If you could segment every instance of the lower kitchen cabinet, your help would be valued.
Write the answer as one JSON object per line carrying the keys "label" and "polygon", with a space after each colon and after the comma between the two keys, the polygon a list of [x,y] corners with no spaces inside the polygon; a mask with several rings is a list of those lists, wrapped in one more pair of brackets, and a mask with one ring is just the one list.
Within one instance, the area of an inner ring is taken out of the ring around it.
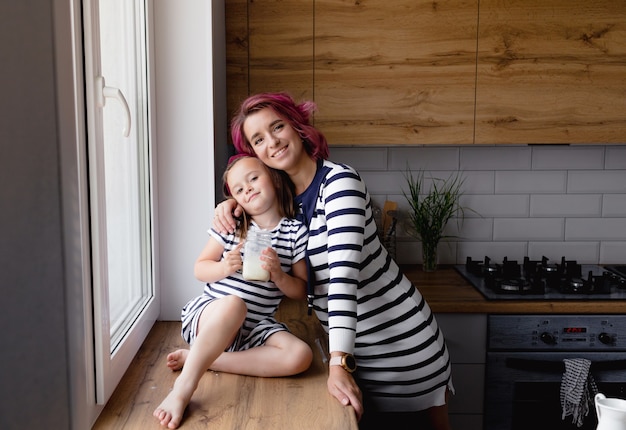
{"label": "lower kitchen cabinet", "polygon": [[436,317],[439,325],[444,334],[451,358],[452,364],[452,375],[456,393],[450,398],[449,410],[451,425],[453,429],[474,430],[483,430],[484,388],[487,338],[487,314],[472,314],[438,313]]}

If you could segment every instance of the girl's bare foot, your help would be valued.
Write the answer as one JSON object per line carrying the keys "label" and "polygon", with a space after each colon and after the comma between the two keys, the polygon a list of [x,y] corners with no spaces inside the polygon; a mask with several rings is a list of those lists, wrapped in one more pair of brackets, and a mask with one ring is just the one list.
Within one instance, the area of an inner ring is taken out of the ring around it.
{"label": "girl's bare foot", "polygon": [[191,390],[182,383],[175,383],[173,389],[154,411],[153,416],[157,418],[162,426],[172,429],[178,428],[182,420],[185,409],[189,403],[194,390],[191,386]]}
{"label": "girl's bare foot", "polygon": [[189,350],[187,349],[179,349],[167,355],[167,367],[174,371],[181,370],[186,360]]}

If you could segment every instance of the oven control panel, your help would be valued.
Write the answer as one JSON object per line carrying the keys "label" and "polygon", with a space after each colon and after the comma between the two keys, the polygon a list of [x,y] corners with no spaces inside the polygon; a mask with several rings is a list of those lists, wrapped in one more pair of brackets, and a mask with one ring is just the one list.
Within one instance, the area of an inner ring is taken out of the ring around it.
{"label": "oven control panel", "polygon": [[540,350],[585,351],[626,351],[626,315],[489,315],[488,334],[488,350],[523,350],[536,351]]}

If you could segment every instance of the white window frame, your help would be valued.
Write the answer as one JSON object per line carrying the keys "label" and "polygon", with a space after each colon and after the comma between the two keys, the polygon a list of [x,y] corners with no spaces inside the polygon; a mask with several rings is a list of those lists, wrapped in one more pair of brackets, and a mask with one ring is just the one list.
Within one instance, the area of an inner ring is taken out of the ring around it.
{"label": "white window frame", "polygon": [[[228,132],[225,89],[224,1],[191,0],[187,2],[154,2],[154,15],[158,26],[155,30],[157,79],[155,84],[158,104],[158,180],[154,204],[159,207],[157,225],[159,249],[156,259],[156,287],[161,300],[160,320],[179,320],[181,307],[203,288],[193,275],[192,264],[206,242],[206,231],[215,206],[215,196],[221,196],[221,173],[228,157],[226,138]],[[65,251],[67,336],[71,418],[71,429],[91,429],[104,406],[95,403],[93,317],[91,311],[89,231],[83,231],[90,215],[84,209],[88,194],[84,186],[86,155],[86,120],[84,98],[81,0],[53,0],[55,77],[57,89],[61,176]]]}

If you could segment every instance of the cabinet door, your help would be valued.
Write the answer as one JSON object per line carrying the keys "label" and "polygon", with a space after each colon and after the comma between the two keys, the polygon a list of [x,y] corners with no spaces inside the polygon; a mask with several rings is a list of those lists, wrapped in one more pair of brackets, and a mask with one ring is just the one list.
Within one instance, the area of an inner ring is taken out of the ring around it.
{"label": "cabinet door", "polygon": [[609,0],[480,0],[476,113],[476,143],[616,143],[625,141],[626,117],[626,2]]}
{"label": "cabinet door", "polygon": [[315,123],[326,135],[331,144],[473,144],[474,99],[476,40],[478,9],[477,1],[456,0],[437,2],[418,0],[366,1],[315,0],[315,62],[314,95],[319,108]]}
{"label": "cabinet door", "polygon": [[249,2],[249,63],[250,71],[249,76],[250,94],[272,91],[288,91],[296,100],[313,99],[313,24],[314,0],[264,0]]}
{"label": "cabinet door", "polygon": [[227,80],[227,106],[229,118],[247,96],[262,92],[286,91],[297,100],[313,100],[313,58],[314,54],[313,31],[314,0],[262,0],[258,1],[236,0],[225,0]]}
{"label": "cabinet door", "polygon": [[226,81],[227,104],[227,120],[230,121],[232,115],[244,98],[248,96],[249,82],[249,54],[248,13],[247,0],[225,0],[224,5],[225,11],[226,65],[227,83]]}

